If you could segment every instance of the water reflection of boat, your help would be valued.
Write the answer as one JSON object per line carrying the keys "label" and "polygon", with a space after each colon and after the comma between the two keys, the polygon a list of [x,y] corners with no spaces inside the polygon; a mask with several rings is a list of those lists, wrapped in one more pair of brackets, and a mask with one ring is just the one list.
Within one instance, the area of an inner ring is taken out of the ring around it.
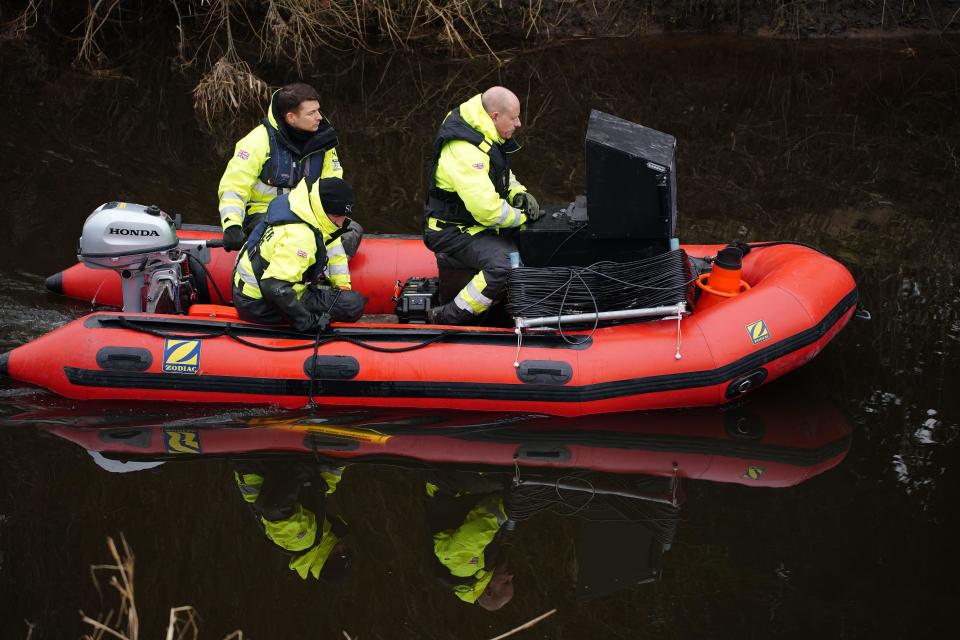
{"label": "water reflection of boat", "polygon": [[850,424],[840,410],[825,398],[793,399],[765,391],[744,405],[727,409],[615,414],[594,417],[560,418],[528,414],[437,412],[367,409],[243,415],[212,412],[206,419],[166,413],[110,411],[109,417],[85,415],[83,408],[51,408],[26,411],[5,421],[36,425],[106,457],[122,461],[190,460],[199,458],[310,455],[345,462],[387,462],[417,466],[451,466],[482,469],[500,468],[577,469],[620,474],[641,474],[773,487],[793,486],[834,466],[845,456],[851,442]]}
{"label": "water reflection of boat", "polygon": [[[409,489],[415,495],[424,478],[468,492],[501,491],[508,506],[507,538],[512,529],[543,528],[569,535],[577,599],[587,600],[658,580],[665,569],[664,558],[673,545],[686,496],[680,482],[698,480],[762,487],[792,487],[841,463],[851,444],[851,425],[839,408],[822,396],[776,385],[759,392],[743,405],[722,410],[698,410],[561,418],[530,414],[448,412],[367,409],[240,413],[231,408],[177,406],[152,414],[133,404],[105,407],[92,414],[87,405],[46,399],[46,407],[28,407],[3,423],[36,426],[97,454],[99,464],[112,471],[126,471],[152,464],[227,459],[236,462],[271,460],[278,464],[367,465],[366,479],[376,478],[380,463],[415,469]],[[557,527],[556,517],[576,519],[569,526]]]}

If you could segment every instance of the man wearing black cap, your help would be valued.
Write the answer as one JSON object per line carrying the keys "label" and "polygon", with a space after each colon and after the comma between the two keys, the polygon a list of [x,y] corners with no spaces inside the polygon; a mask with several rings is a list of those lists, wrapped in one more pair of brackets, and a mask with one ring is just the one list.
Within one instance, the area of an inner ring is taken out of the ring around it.
{"label": "man wearing black cap", "polygon": [[289,556],[288,567],[305,580],[311,576],[316,579],[337,580],[346,577],[351,567],[351,552],[344,539],[348,531],[345,521],[327,508],[327,498],[336,491],[345,467],[332,467],[318,463],[280,459],[266,460],[239,460],[234,463],[234,477],[243,499],[250,507],[266,537]]}
{"label": "man wearing black cap", "polygon": [[264,217],[251,232],[241,251],[234,273],[233,299],[241,319],[264,324],[288,324],[298,331],[313,332],[324,330],[330,321],[355,322],[361,317],[366,298],[352,290],[346,252],[340,237],[348,224],[353,202],[351,186],[340,178],[326,178],[311,183],[304,179],[290,193],[279,196],[271,202]]}

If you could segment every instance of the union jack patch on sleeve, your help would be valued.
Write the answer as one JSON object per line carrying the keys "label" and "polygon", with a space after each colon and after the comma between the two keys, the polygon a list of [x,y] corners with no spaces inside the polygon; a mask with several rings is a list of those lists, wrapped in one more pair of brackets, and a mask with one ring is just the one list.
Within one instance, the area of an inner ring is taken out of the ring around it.
{"label": "union jack patch on sleeve", "polygon": [[308,256],[306,251],[301,249],[297,249],[297,255],[302,258],[307,258]]}
{"label": "union jack patch on sleeve", "polygon": [[245,160],[249,159],[249,154],[247,151],[243,150],[238,150],[236,153],[236,157]]}

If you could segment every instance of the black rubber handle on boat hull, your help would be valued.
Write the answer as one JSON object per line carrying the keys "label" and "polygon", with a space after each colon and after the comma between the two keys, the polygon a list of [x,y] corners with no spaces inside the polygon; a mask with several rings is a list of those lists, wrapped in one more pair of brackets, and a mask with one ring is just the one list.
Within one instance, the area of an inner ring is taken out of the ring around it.
{"label": "black rubber handle on boat hull", "polygon": [[146,371],[152,365],[153,357],[149,350],[135,347],[120,347],[108,346],[98,350],[96,354],[96,361],[99,367],[104,370],[129,371]]}
{"label": "black rubber handle on boat hull", "polygon": [[540,360],[526,360],[521,362],[516,371],[518,378],[523,382],[529,384],[539,384],[564,385],[572,379],[573,371],[571,364],[562,361]]}
{"label": "black rubber handle on boat hull", "polygon": [[571,452],[564,445],[541,445],[523,445],[518,448],[515,453],[514,458],[518,460],[529,460],[559,462],[571,460]]}
{"label": "black rubber handle on boat hull", "polygon": [[320,434],[310,433],[304,439],[304,447],[309,450],[314,451],[352,451],[359,448],[359,441],[342,438],[337,438]]}

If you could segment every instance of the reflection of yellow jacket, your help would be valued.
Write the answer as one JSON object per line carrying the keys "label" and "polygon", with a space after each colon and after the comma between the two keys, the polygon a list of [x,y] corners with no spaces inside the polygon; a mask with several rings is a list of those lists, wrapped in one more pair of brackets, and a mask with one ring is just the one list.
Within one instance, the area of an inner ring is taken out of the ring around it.
{"label": "reflection of yellow jacket", "polygon": [[[260,521],[268,538],[279,547],[293,554],[288,564],[290,569],[296,571],[302,579],[306,579],[309,574],[318,579],[323,566],[339,539],[332,530],[330,521],[324,516],[322,522],[318,523],[316,514],[298,502],[293,508],[293,513],[288,517],[273,522],[260,515]],[[246,503],[253,505],[256,501],[265,478],[260,474],[235,472],[235,479]],[[327,484],[326,495],[331,494],[335,491],[343,473],[343,467],[327,469],[320,474]]]}
{"label": "reflection of yellow jacket", "polygon": [[[351,282],[347,255],[339,236],[330,243],[331,235],[339,229],[324,212],[318,193],[318,180],[310,189],[305,179],[288,195],[290,211],[304,222],[267,226],[259,246],[260,256],[269,264],[262,274],[256,274],[246,247],[241,251],[235,270],[235,284],[242,287],[243,294],[253,299],[263,299],[258,281],[268,278],[289,282],[299,299],[309,283],[304,281],[304,276],[317,261],[317,257],[325,252],[327,263],[325,274],[333,286],[343,289],[351,289]],[[313,229],[320,230],[325,247],[317,247],[317,237]]]}
{"label": "reflection of yellow jacket", "polygon": [[[242,224],[245,216],[265,212],[269,204],[278,194],[278,189],[264,182],[261,178],[261,173],[264,167],[270,160],[270,146],[266,123],[261,123],[235,144],[234,154],[229,161],[219,184],[218,193],[221,226],[225,229],[230,226]],[[328,150],[325,154],[320,178],[342,177],[343,175],[336,148]],[[266,116],[270,126],[277,130],[277,124],[273,111],[271,99],[271,105]]]}
{"label": "reflection of yellow jacket", "polygon": [[473,578],[456,585],[454,591],[458,598],[466,602],[475,603],[490,582],[496,566],[488,566],[485,552],[507,519],[501,495],[488,495],[481,500],[467,515],[461,525],[456,529],[447,530],[433,535],[434,551],[437,558],[450,572],[456,578]]}
{"label": "reflection of yellow jacket", "polygon": [[[436,187],[443,190],[454,192],[459,196],[470,213],[479,224],[464,228],[469,233],[474,234],[486,228],[509,228],[518,227],[527,221],[525,214],[510,205],[509,201],[518,193],[527,191],[510,171],[508,199],[502,199],[489,176],[489,157],[481,148],[465,140],[453,140],[445,144],[441,151],[434,178]],[[498,133],[492,120],[483,108],[480,93],[459,106],[460,115],[467,124],[485,137],[488,142],[501,144],[506,142]],[[428,227],[435,230],[439,228],[431,217],[428,221]]]}

